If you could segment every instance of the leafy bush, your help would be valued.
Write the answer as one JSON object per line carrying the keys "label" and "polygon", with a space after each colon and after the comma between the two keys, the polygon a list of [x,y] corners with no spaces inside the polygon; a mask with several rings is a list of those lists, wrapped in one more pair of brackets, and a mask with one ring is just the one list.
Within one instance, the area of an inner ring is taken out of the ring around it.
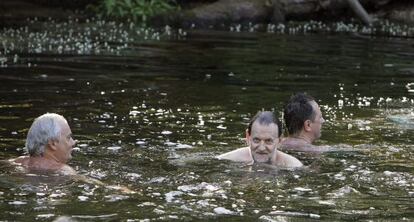
{"label": "leafy bush", "polygon": [[90,6],[91,9],[97,13],[99,17],[116,18],[131,18],[135,22],[141,22],[146,23],[148,18],[157,14],[163,13],[169,11],[178,9],[174,0],[102,0],[95,6]]}

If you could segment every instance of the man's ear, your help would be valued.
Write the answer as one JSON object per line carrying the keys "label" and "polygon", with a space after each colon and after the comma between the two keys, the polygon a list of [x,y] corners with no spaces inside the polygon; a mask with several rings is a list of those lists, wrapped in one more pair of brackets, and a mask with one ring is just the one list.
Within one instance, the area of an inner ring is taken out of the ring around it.
{"label": "man's ear", "polygon": [[245,137],[246,141],[246,142],[249,146],[250,137],[250,133],[249,135],[248,129],[246,129],[246,134],[245,132],[246,135],[246,139]]}
{"label": "man's ear", "polygon": [[47,145],[50,149],[55,150],[57,149],[56,145],[57,141],[52,139],[48,140],[48,141]]}
{"label": "man's ear", "polygon": [[312,124],[311,120],[306,120],[304,123],[303,128],[305,131],[306,132],[312,131],[311,130],[311,122]]}

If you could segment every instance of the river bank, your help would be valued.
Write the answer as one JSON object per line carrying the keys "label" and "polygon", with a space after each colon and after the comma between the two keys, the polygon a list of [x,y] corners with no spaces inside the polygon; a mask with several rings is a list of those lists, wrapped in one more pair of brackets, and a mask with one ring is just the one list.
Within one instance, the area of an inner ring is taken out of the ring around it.
{"label": "river bank", "polygon": [[[193,27],[206,28],[217,27],[235,24],[270,24],[285,23],[293,21],[306,21],[313,20],[327,22],[350,21],[351,19],[363,23],[367,23],[371,22],[375,25],[378,21],[382,21],[386,20],[392,22],[409,25],[414,24],[414,2],[403,0],[384,0],[380,1],[372,0],[360,0],[361,8],[366,11],[369,21],[357,12],[350,2],[359,2],[354,0],[325,0],[321,1],[311,0],[228,0],[208,1],[204,0],[192,1],[180,0],[175,3],[181,9],[172,11],[152,17],[149,21],[149,25],[162,26],[168,25],[186,28]],[[38,0],[34,1],[22,0],[3,0],[0,4],[0,26],[18,26],[25,23],[28,18],[63,20],[72,17],[83,19],[97,15],[87,9],[89,5],[100,2],[96,1],[76,0],[77,1],[46,0]]]}

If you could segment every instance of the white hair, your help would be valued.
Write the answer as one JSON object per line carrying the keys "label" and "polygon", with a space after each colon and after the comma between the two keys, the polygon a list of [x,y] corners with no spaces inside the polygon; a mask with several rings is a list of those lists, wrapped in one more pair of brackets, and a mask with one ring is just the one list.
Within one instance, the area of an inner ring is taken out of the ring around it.
{"label": "white hair", "polygon": [[26,144],[26,149],[30,156],[43,156],[46,146],[50,140],[54,141],[59,139],[61,132],[61,123],[67,123],[66,119],[62,116],[58,114],[52,113],[47,113],[42,115],[35,119],[30,128],[27,135]]}

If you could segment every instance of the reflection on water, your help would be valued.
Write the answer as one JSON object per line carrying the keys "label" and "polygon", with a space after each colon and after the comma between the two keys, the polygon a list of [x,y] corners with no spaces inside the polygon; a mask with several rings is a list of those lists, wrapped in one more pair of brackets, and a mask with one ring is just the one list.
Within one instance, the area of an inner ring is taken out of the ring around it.
{"label": "reflection on water", "polygon": [[411,109],[400,109],[396,111],[395,110],[393,114],[389,114],[387,117],[388,119],[397,124],[403,128],[412,129],[414,129],[414,116],[413,109],[409,108]]}
{"label": "reflection on water", "polygon": [[[3,160],[24,154],[23,146],[27,130],[34,118],[46,112],[56,112],[66,116],[75,136],[79,141],[70,164],[80,173],[112,185],[120,184],[135,190],[136,194],[126,194],[110,188],[52,176],[21,175],[2,164],[0,174],[1,220],[53,220],[61,216],[80,220],[191,220],[208,219],[255,221],[303,221],[322,220],[326,221],[355,220],[397,221],[414,219],[413,208],[414,187],[412,95],[405,86],[413,81],[412,39],[371,38],[351,35],[286,35],[271,33],[244,33],[205,31],[146,30],[131,26],[116,27],[109,23],[78,26],[71,24],[49,24],[47,30],[35,23],[27,28],[2,31],[0,35],[4,43],[0,54],[2,65],[0,69],[0,146]],[[295,153],[310,167],[302,170],[291,171],[260,166],[251,167],[213,159],[216,155],[244,145],[244,131],[250,117],[262,108],[280,111],[289,96],[297,91],[305,91],[317,98],[326,119],[320,144],[334,146],[338,151],[318,157]]]}

